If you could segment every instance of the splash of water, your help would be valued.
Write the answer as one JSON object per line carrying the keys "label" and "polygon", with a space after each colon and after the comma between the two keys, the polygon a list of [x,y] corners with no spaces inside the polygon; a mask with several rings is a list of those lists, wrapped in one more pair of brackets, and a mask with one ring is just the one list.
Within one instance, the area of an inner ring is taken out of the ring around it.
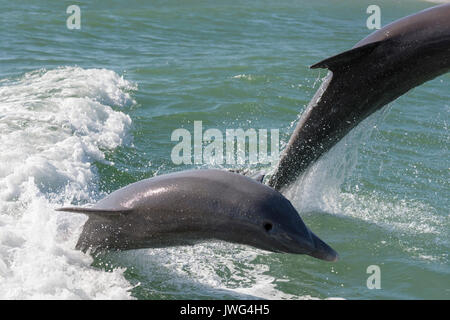
{"label": "splash of water", "polygon": [[73,249],[85,218],[78,215],[56,213],[53,208],[58,204],[76,201],[90,201],[96,194],[96,174],[92,162],[105,160],[104,151],[130,142],[127,132],[131,124],[129,116],[111,107],[118,108],[135,103],[128,92],[136,87],[112,71],[103,69],[84,69],[76,67],[63,67],[53,70],[40,70],[28,73],[17,79],[2,80],[0,87],[0,200],[0,296],[4,299],[23,299],[130,298],[130,285],[125,279],[121,269],[108,273],[91,268],[92,258]]}

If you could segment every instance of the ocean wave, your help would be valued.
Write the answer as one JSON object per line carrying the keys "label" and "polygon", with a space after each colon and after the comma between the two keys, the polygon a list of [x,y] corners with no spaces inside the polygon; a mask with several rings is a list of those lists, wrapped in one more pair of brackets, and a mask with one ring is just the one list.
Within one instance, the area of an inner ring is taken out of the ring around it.
{"label": "ocean wave", "polygon": [[130,285],[123,275],[123,270],[119,269],[107,273],[90,267],[93,258],[73,249],[86,217],[78,215],[57,213],[52,209],[57,205],[74,201],[90,202],[97,191],[95,186],[97,177],[93,161],[105,162],[105,152],[132,141],[128,132],[132,122],[129,116],[115,109],[134,104],[130,92],[137,89],[135,85],[127,81],[113,71],[104,69],[85,69],[77,67],[63,67],[53,70],[39,70],[28,73],[16,79],[3,79],[0,83],[0,279],[0,299],[47,299],[130,298]]}

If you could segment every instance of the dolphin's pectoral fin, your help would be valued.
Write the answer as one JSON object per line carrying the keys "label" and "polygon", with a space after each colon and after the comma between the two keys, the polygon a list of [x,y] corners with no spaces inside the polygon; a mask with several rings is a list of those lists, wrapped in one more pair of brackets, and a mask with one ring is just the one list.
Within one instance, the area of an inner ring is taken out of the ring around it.
{"label": "dolphin's pectoral fin", "polygon": [[85,214],[89,216],[93,215],[105,218],[111,218],[130,213],[133,209],[125,209],[127,208],[119,209],[99,209],[93,208],[73,207],[65,207],[61,208],[54,209],[57,211],[63,211],[68,212],[81,213]]}
{"label": "dolphin's pectoral fin", "polygon": [[373,42],[359,47],[357,47],[352,49],[344,52],[323,60],[309,67],[312,69],[319,68],[326,68],[332,71],[354,64],[355,60],[356,60],[372,52],[382,41]]}

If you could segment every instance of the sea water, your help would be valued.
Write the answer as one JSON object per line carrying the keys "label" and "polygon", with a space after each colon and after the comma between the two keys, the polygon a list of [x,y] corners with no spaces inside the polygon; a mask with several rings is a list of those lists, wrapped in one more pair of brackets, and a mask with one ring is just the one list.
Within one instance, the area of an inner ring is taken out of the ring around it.
{"label": "sea water", "polygon": [[[308,256],[270,253],[249,247],[216,241],[190,246],[105,253],[95,258],[74,249],[86,216],[53,210],[63,205],[86,205],[94,203],[109,193],[132,182],[166,173],[193,168],[225,167],[221,165],[175,165],[170,156],[175,143],[170,134],[178,128],[193,130],[194,121],[202,121],[203,129],[279,129],[281,147],[286,144],[299,116],[327,74],[327,70],[309,70],[310,65],[349,48],[373,31],[367,28],[367,6],[377,4],[380,8],[382,25],[433,5],[429,2],[409,0],[389,1],[293,1],[95,1],[77,1],[80,11],[80,29],[69,29],[67,25],[69,1],[43,1],[0,2],[0,253],[0,299],[241,299],[252,298],[275,299],[369,299],[450,298],[449,237],[450,180],[449,133],[450,109],[449,74],[444,75],[409,92],[364,121],[285,192],[309,227],[340,253],[340,262],[328,263]],[[272,172],[276,166],[243,164],[236,169]],[[378,266],[379,288],[370,288],[371,266]]]}

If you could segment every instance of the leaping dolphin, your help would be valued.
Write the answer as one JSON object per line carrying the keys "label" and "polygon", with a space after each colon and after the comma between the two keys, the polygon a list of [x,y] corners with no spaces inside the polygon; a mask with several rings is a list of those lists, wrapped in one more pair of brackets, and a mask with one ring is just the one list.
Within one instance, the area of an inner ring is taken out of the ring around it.
{"label": "leaping dolphin", "polygon": [[129,249],[187,244],[207,239],[217,239],[244,244],[271,251],[305,254],[328,261],[337,261],[338,254],[309,230],[289,201],[277,191],[290,184],[310,165],[326,152],[363,119],[412,88],[449,71],[450,67],[450,3],[429,9],[390,24],[362,40],[352,49],[313,65],[313,68],[327,68],[331,71],[302,116],[293,134],[274,174],[268,182],[270,187],[243,175],[219,170],[195,170],[164,175],[134,183],[114,192],[90,208],[61,208],[57,210],[85,213],[89,216],[76,247],[86,252],[87,248],[111,249]]}
{"label": "leaping dolphin", "polygon": [[57,210],[83,213],[89,216],[76,247],[81,250],[94,249],[132,249],[170,246],[184,244],[188,244],[207,239],[216,239],[249,245],[262,249],[277,252],[305,254],[328,261],[337,261],[337,253],[308,229],[291,203],[277,191],[255,180],[237,173],[221,170],[210,169],[206,170],[192,170],[163,175],[133,183],[112,193],[90,208],[62,208]]}
{"label": "leaping dolphin", "polygon": [[424,10],[418,13],[398,20],[373,33],[359,42],[351,49],[315,64],[310,68],[326,68],[330,71],[301,117],[285,149],[275,172],[267,183],[279,191],[293,182],[313,163],[344,137],[349,131],[374,112],[413,88],[450,71],[450,3]]}

